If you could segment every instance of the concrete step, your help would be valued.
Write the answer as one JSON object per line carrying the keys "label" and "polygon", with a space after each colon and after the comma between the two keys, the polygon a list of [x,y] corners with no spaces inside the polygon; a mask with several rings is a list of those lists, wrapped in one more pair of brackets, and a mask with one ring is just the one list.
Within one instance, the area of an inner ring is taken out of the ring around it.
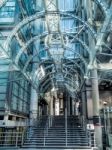
{"label": "concrete step", "polygon": [[[85,136],[76,135],[67,135],[67,137],[68,138],[78,138],[82,139],[89,138],[87,137],[84,135]],[[61,138],[65,138],[66,136],[66,135],[61,135],[59,136],[60,135],[57,136],[53,134],[51,135],[46,135],[46,138],[50,137],[48,138],[57,138],[58,136],[58,139]],[[35,137],[35,139],[40,138],[44,138],[44,135],[35,135],[27,137],[30,138],[34,139]]]}
{"label": "concrete step", "polygon": [[[52,137],[47,136],[46,139],[54,140],[58,139],[57,140],[65,139],[65,135],[64,137],[54,137],[56,136]],[[72,139],[70,140],[75,139],[73,140],[78,139],[86,140],[85,139],[85,137],[78,137],[72,136],[74,137],[68,136],[67,139]],[[39,136],[35,137],[31,137],[30,139],[30,137],[26,140],[31,139],[36,140],[45,138],[43,137],[45,136],[37,137]]]}
{"label": "concrete step", "polygon": [[90,149],[89,145],[89,141],[86,133],[80,125],[77,118],[72,117],[68,118],[67,133],[67,147],[66,144],[65,121],[65,117],[63,116],[57,116],[53,118],[53,122],[52,127],[51,126],[48,130],[48,134],[46,134],[45,140],[44,138],[45,128],[45,124],[46,120],[44,119],[41,121],[40,126],[36,126],[32,127],[30,131],[29,132],[29,136],[26,140],[23,146],[25,148],[37,148],[37,149],[41,148],[41,149],[45,148],[45,150],[50,149],[62,149],[64,150],[69,149],[73,150],[71,149]]}
{"label": "concrete step", "polygon": [[[76,142],[67,142],[67,145],[78,146],[88,146],[89,144],[85,142],[85,143],[78,142],[80,143]],[[58,146],[63,145],[65,146],[66,144],[66,142],[59,142],[61,143],[57,142],[59,143],[55,142],[52,142],[52,143],[49,141],[50,142],[46,141],[45,144],[48,145],[56,145],[54,146],[60,145]],[[32,145],[30,144],[35,145],[35,144],[38,145],[44,145],[44,142],[40,141],[42,142],[33,142],[31,141],[30,143],[26,142],[28,143],[24,143],[24,145]]]}
{"label": "concrete step", "polygon": [[[70,142],[76,142],[81,141],[83,143],[84,142],[88,142],[88,140],[87,139],[77,138],[78,139],[72,138],[67,138],[67,141]],[[46,138],[45,139],[47,141],[58,142],[66,141],[66,138],[62,138],[58,139],[54,138],[56,139]],[[43,141],[44,139],[44,138],[39,138],[35,139],[27,139],[26,143],[28,140],[28,142],[31,141],[38,142],[39,141]]]}
{"label": "concrete step", "polygon": [[[54,130],[47,130],[47,129],[44,131],[33,131],[27,132],[31,134],[34,133],[38,133],[36,134],[40,133],[44,133],[46,131],[49,133],[62,133],[62,134],[66,132],[64,129],[64,131]],[[86,134],[86,132],[82,131],[67,131],[67,133],[75,133],[78,134],[76,133]]]}
{"label": "concrete step", "polygon": [[41,150],[83,150],[81,149],[86,150],[92,150],[92,148],[88,146],[82,146],[84,147],[80,146],[56,146],[58,147],[52,146],[53,147],[46,146],[32,145],[27,145],[29,146],[24,145],[23,148],[26,149],[24,148],[31,150],[32,150],[33,147],[33,149],[34,150],[34,148],[37,148],[35,150],[37,150],[38,147],[38,150],[40,149]]}
{"label": "concrete step", "polygon": [[[68,128],[68,130],[79,130],[77,129],[82,130],[84,129],[81,127],[70,127],[72,128]],[[58,126],[60,127],[50,127],[49,129],[53,130],[51,129],[60,130],[66,129],[65,128]],[[30,129],[43,130],[45,129],[43,128],[37,128],[39,127],[35,128],[37,127],[33,127]]]}

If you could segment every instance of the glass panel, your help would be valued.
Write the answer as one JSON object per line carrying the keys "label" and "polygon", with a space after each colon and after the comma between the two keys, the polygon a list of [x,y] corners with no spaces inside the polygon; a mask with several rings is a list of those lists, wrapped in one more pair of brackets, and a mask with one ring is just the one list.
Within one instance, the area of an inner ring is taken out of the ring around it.
{"label": "glass panel", "polygon": [[0,108],[4,108],[5,106],[5,101],[0,101]]}
{"label": "glass panel", "polygon": [[6,86],[0,85],[0,93],[5,93],[6,91]]}
{"label": "glass panel", "polygon": [[5,93],[3,94],[0,93],[0,100],[4,100],[6,98],[6,94]]}
{"label": "glass panel", "polygon": [[12,108],[13,110],[17,110],[17,97],[13,95],[12,100]]}

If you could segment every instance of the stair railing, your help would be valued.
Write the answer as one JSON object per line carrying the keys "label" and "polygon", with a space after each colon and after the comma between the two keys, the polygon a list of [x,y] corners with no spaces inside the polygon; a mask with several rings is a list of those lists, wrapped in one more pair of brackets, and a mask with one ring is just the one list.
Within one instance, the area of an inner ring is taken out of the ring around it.
{"label": "stair railing", "polygon": [[13,147],[20,147],[22,144],[22,137],[23,133],[18,131],[13,132],[9,131],[11,132],[0,132],[0,146],[1,148],[6,147],[10,147],[8,146]]}

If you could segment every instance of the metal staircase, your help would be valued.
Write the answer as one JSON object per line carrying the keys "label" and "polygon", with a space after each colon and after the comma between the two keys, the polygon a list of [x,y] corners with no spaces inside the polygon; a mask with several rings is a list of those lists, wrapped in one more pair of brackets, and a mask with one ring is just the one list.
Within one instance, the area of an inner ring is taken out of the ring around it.
{"label": "metal staircase", "polygon": [[87,149],[85,150],[91,149],[92,145],[92,144],[89,132],[85,131],[81,125],[79,120],[78,117],[70,116],[66,118],[65,116],[55,116],[53,117],[45,117],[40,120],[38,125],[36,127],[36,125],[30,128],[28,132],[27,130],[27,137],[24,142],[23,147],[24,148],[33,148],[52,149],[57,149],[55,148],[62,149]]}

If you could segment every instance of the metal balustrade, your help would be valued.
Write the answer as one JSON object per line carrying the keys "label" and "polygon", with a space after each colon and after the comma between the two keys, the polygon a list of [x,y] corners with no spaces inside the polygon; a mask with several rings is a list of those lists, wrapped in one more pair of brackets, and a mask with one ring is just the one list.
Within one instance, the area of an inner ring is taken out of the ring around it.
{"label": "metal balustrade", "polygon": [[[42,119],[41,117],[40,121],[40,125],[36,126],[36,123],[34,127],[30,127],[32,128],[31,132],[29,129],[28,133],[29,131],[27,138],[24,143],[23,147],[32,147],[30,148],[39,147],[37,148],[42,147],[46,148],[50,147],[67,147],[65,148],[72,147],[77,147],[79,146],[80,148],[83,147],[87,148],[96,147],[95,142],[94,131],[90,131],[86,129],[84,129],[82,124],[74,126],[75,120],[72,120],[75,118],[66,115],[64,116],[47,116]],[[73,125],[70,125],[70,121],[74,122],[73,123]]]}
{"label": "metal balustrade", "polygon": [[81,124],[78,125],[76,120],[78,119],[76,118],[67,115],[63,116],[44,116],[43,118],[39,118],[39,122],[38,120],[36,124],[36,119],[34,122],[34,126],[30,126],[23,131],[25,132],[0,132],[0,147],[27,147],[33,148],[36,147],[52,148],[50,147],[60,147],[71,148],[69,147],[89,148],[96,147],[94,130],[87,130],[83,122],[83,126],[81,120]]}
{"label": "metal balustrade", "polygon": [[11,146],[15,147],[22,146],[24,138],[24,133],[22,132],[0,132],[0,147],[7,147]]}

